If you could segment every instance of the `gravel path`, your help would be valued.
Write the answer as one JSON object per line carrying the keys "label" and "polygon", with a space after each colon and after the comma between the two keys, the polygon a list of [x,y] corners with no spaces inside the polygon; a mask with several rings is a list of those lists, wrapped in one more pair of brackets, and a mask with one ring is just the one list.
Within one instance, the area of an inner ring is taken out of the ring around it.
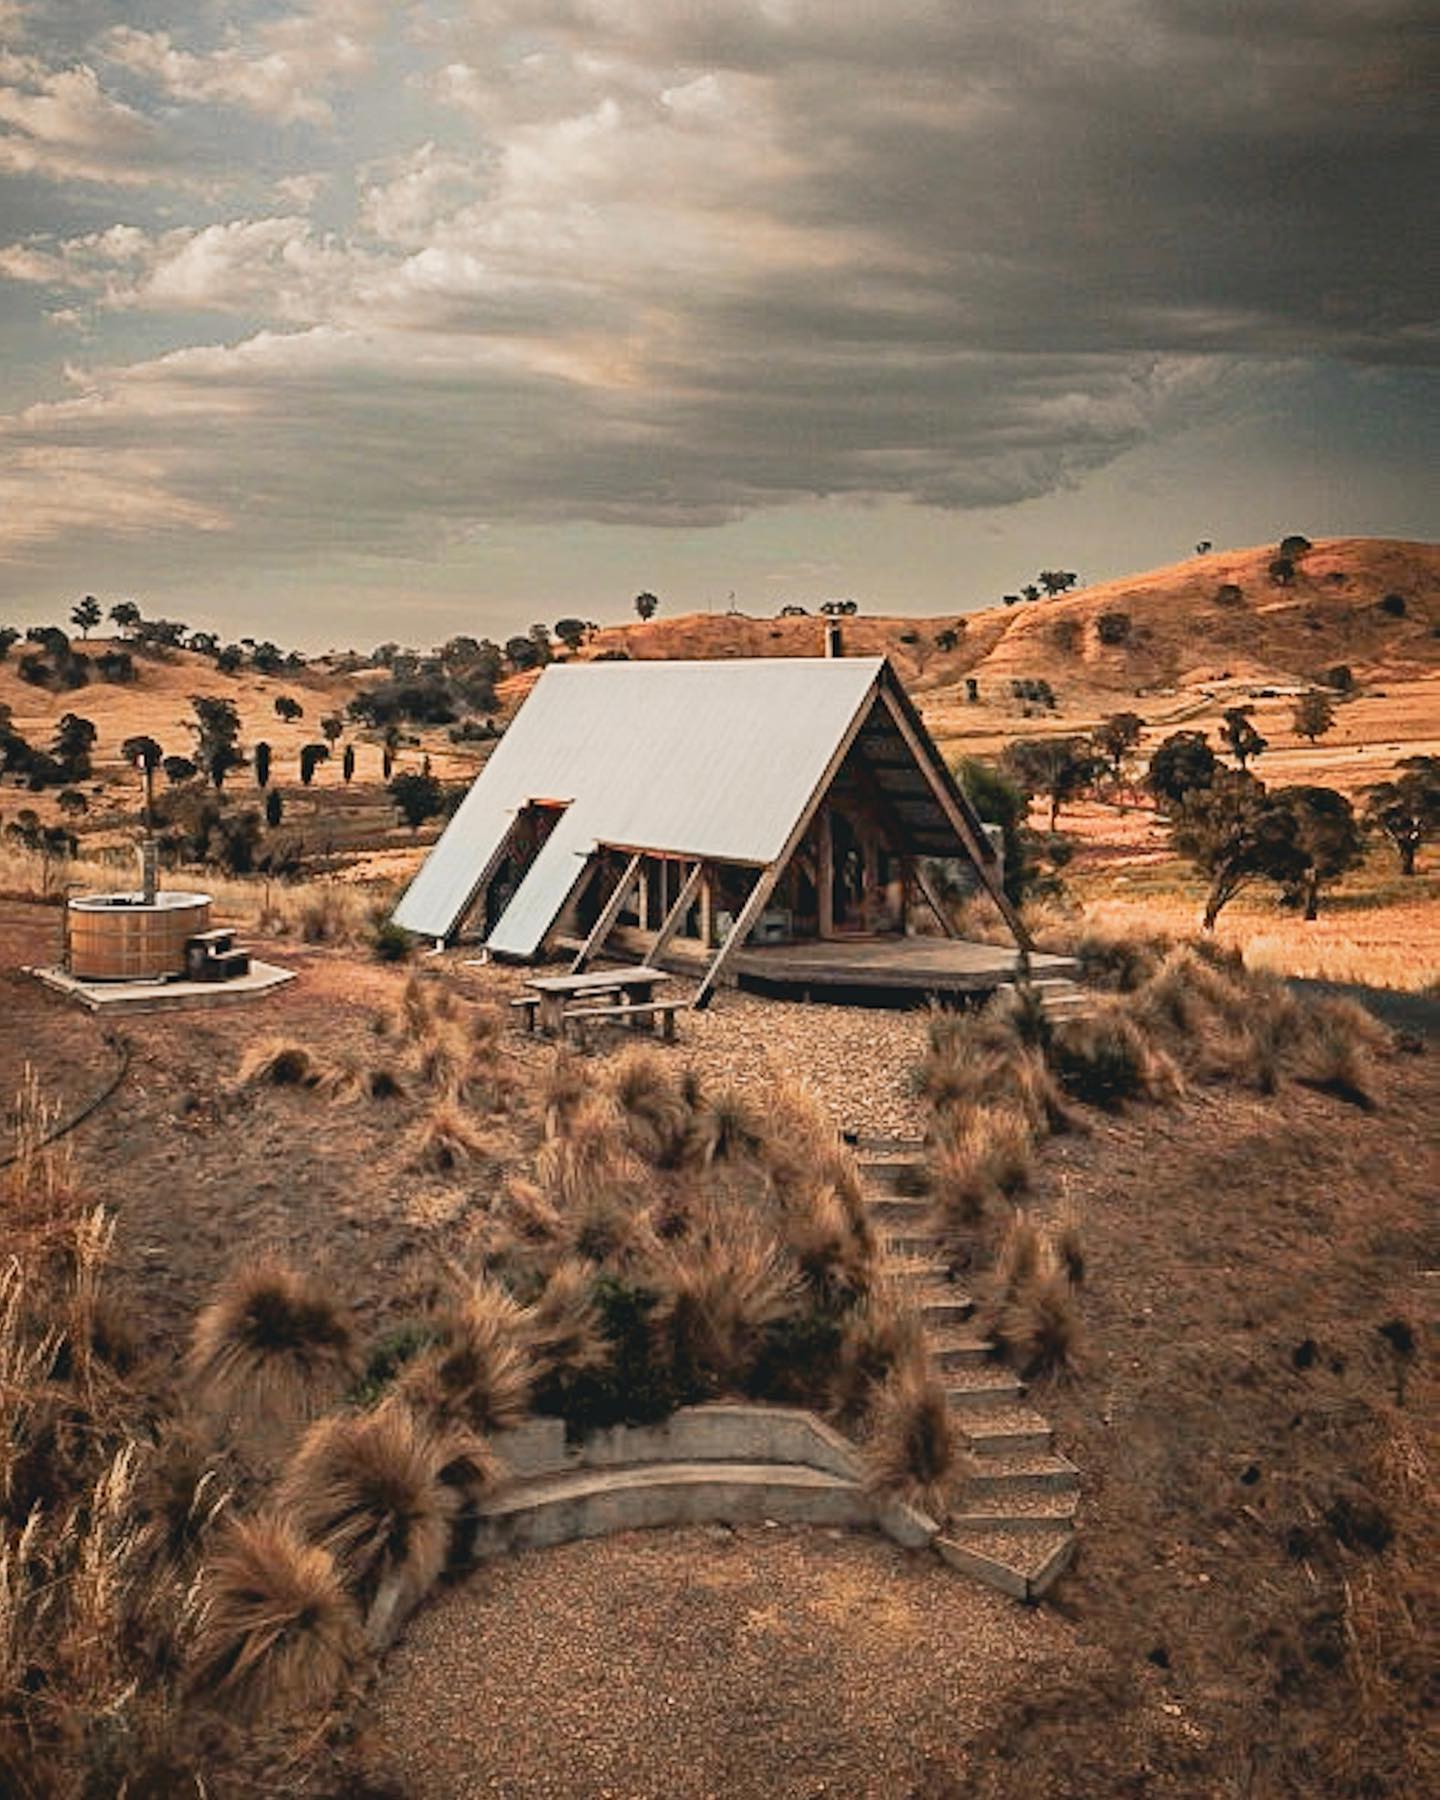
{"label": "gravel path", "polygon": [[496,1561],[424,1608],[379,1674],[367,1759],[372,1778],[395,1781],[412,1800],[613,1796],[631,1800],[712,1796],[893,1796],[955,1792],[968,1744],[1010,1689],[1040,1685],[1072,1648],[1071,1629],[1050,1612],[1025,1610],[875,1536],[784,1527],[699,1528],[629,1534]]}

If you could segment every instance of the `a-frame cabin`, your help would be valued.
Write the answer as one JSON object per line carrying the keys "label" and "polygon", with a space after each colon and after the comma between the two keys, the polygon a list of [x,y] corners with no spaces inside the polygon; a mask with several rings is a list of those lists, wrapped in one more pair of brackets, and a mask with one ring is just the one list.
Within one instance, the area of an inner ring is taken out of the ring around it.
{"label": "a-frame cabin", "polygon": [[501,958],[528,960],[568,948],[578,969],[611,940],[653,962],[666,953],[684,959],[701,977],[694,1003],[704,1006],[737,959],[758,950],[825,946],[832,967],[850,946],[866,945],[872,972],[885,945],[910,938],[922,910],[934,915],[927,944],[954,933],[930,872],[938,859],[966,864],[1010,928],[1015,951],[970,945],[998,980],[1007,978],[1030,945],[1004,892],[997,850],[954,781],[896,676],[883,657],[723,661],[626,661],[552,665],[541,677],[395,910],[398,925],[445,943],[471,935]]}

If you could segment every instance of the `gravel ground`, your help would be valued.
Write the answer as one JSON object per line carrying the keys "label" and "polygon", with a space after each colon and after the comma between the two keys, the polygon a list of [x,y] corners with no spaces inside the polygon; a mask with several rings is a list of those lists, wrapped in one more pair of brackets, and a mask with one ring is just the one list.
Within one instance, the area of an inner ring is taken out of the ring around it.
{"label": "gravel ground", "polygon": [[935,1796],[956,1792],[970,1742],[1009,1691],[1041,1685],[1073,1652],[1070,1628],[1051,1612],[1023,1609],[875,1536],[775,1526],[635,1533],[499,1560],[424,1608],[380,1673],[365,1750],[366,1774],[396,1783],[413,1800],[613,1796],[629,1800],[711,1796]]}
{"label": "gravel ground", "polygon": [[[842,1130],[881,1135],[919,1135],[925,1127],[921,1108],[909,1090],[909,1072],[924,1051],[925,1013],[785,1002],[723,988],[708,1011],[681,1013],[674,1046],[655,1045],[681,1060],[699,1059],[710,1074],[728,1079],[748,1093],[765,1094],[781,1079],[801,1078],[812,1085]],[[470,997],[505,1000],[523,992],[526,971],[494,965],[467,965],[458,953],[439,960]],[[591,1047],[599,1055],[609,1055],[631,1041],[629,1034],[617,1028],[593,1032]],[[528,1035],[516,1027],[506,1046],[523,1060],[531,1060]],[[540,1040],[530,1039],[537,1062],[541,1058]],[[689,991],[677,980],[676,995]]]}

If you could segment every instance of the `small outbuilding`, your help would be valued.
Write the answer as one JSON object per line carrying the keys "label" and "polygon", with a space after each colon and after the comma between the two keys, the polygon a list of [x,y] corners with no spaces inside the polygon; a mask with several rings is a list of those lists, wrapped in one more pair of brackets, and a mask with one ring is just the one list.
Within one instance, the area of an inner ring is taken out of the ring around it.
{"label": "small outbuilding", "polygon": [[[653,962],[668,954],[699,974],[695,1004],[706,1005],[721,977],[767,953],[763,973],[809,967],[811,987],[838,969],[864,988],[881,969],[915,971],[914,985],[946,986],[926,974],[955,932],[935,882],[936,864],[959,863],[998,909],[1017,948],[963,945],[988,980],[956,986],[994,985],[1010,976],[1030,944],[1002,886],[999,853],[953,778],[894,672],[883,657],[714,661],[626,661],[555,664],[545,670],[393,913],[397,925],[442,942],[474,937],[498,958],[529,960],[567,947],[577,969],[609,942]],[[908,963],[902,951],[926,910],[934,922]],[[946,961],[958,977],[967,958],[953,954]]]}

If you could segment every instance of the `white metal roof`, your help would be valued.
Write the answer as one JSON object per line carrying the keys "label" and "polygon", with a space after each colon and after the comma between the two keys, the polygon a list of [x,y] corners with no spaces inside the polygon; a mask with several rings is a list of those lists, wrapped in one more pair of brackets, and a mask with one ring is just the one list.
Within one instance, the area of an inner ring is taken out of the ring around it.
{"label": "white metal roof", "polygon": [[408,930],[442,939],[456,928],[521,808],[535,800],[566,803],[567,809],[488,939],[492,949],[519,957],[534,954],[596,847],[603,844],[766,866],[776,859],[858,709],[870,700],[884,659],[777,659],[556,664],[546,669],[397,907],[394,920]]}

